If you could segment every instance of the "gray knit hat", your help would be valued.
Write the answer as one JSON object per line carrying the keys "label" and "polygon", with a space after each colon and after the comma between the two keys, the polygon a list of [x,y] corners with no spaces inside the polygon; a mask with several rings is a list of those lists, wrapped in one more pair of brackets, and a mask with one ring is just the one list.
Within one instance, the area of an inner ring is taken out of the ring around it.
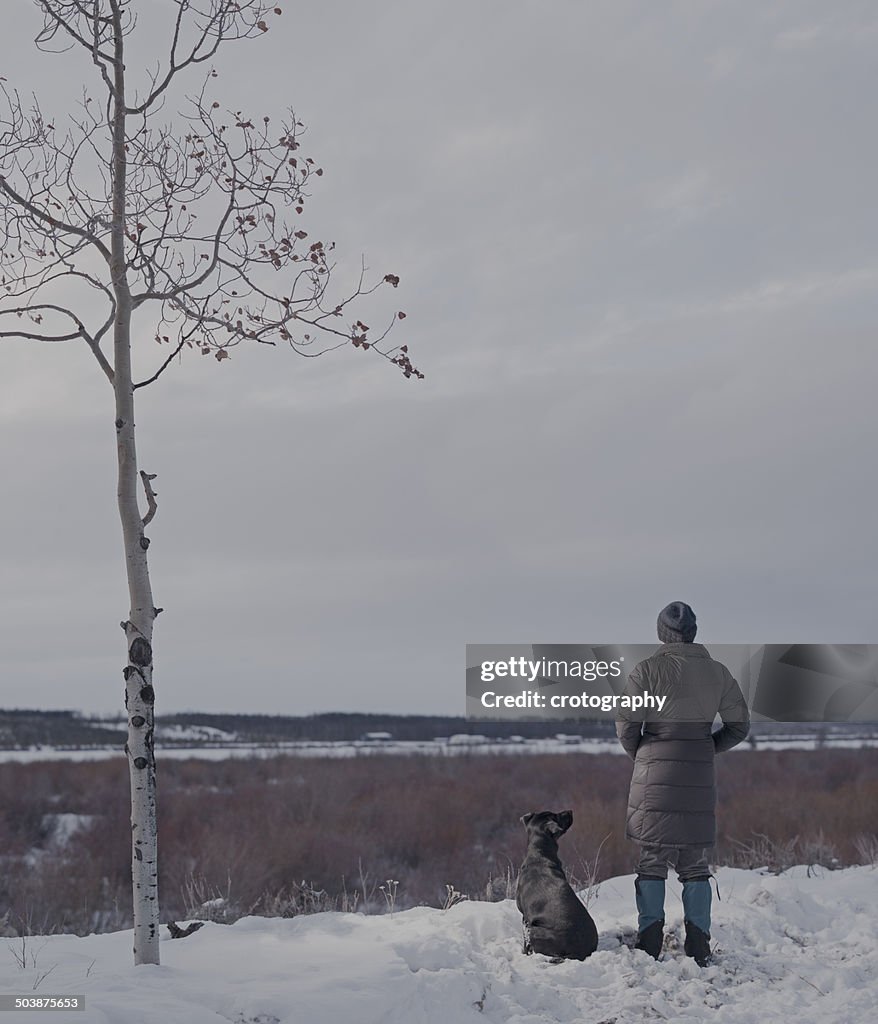
{"label": "gray knit hat", "polygon": [[691,607],[683,602],[671,602],[659,614],[657,622],[657,629],[658,637],[662,643],[692,643],[697,631],[696,617]]}

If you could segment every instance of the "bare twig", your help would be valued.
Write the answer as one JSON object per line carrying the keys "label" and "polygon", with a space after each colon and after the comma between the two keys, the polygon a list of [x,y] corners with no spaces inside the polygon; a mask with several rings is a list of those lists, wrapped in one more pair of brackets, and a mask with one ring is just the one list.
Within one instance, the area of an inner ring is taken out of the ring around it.
{"label": "bare twig", "polygon": [[156,494],[153,489],[151,481],[156,478],[157,474],[149,474],[141,469],[140,474],[148,504],[148,510],[142,520],[143,527],[146,527],[153,519],[157,509]]}
{"label": "bare twig", "polygon": [[31,990],[36,991],[41,983],[51,974],[58,965],[56,963],[46,970],[36,973]]}

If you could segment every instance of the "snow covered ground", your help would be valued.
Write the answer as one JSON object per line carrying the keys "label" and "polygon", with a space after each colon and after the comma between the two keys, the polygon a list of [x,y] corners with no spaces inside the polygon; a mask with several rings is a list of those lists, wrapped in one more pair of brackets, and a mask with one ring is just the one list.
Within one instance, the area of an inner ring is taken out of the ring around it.
{"label": "snow covered ground", "polygon": [[[533,754],[606,753],[625,755],[620,745],[614,738],[573,737],[493,741],[481,736],[467,736],[468,743],[456,738],[415,741],[356,742],[329,742],[303,741],[262,745],[243,743],[231,744],[210,738],[210,745],[184,746],[163,746],[160,739],[155,743],[159,758],[222,760],[228,758],[252,758],[285,755],[299,757],[346,758],[382,755],[416,756],[523,755]],[[821,738],[800,735],[779,738],[758,737],[756,750],[862,749],[878,747],[878,738],[869,734],[852,738],[836,736]],[[124,756],[121,746],[74,749],[43,747],[0,750],[0,763],[11,761],[25,762],[53,760],[96,760]],[[737,752],[754,749],[748,742],[733,749]],[[172,737],[180,739],[182,731]]]}
{"label": "snow covered ground", "polygon": [[[85,937],[62,936],[28,939],[24,969],[15,960],[22,940],[3,939],[10,951],[0,958],[0,993],[85,995],[86,1012],[55,1011],[49,1019],[87,1024],[295,1024],[463,1024],[481,1022],[500,1024],[626,1024],[643,1021],[694,1022],[710,1020],[725,1024],[796,1020],[800,1024],[864,1024],[875,1019],[878,978],[878,870],[864,866],[833,872],[796,867],[781,876],[724,868],[717,873],[722,899],[714,902],[715,964],[703,971],[682,955],[679,886],[670,881],[666,908],[669,934],[659,963],[623,944],[633,925],[633,875],[602,882],[589,905],[602,937],[598,951],[588,961],[553,964],[541,956],[524,957],[520,951],[520,918],[512,901],[492,904],[465,901],[445,911],[420,908],[379,916],[328,913],[292,919],[245,918],[232,925],[209,924],[183,940],[162,939],[162,967],[132,967],[132,931]],[[4,1024],[34,1019],[33,1011],[3,1013]],[[52,972],[34,987],[36,979],[50,968]]]}

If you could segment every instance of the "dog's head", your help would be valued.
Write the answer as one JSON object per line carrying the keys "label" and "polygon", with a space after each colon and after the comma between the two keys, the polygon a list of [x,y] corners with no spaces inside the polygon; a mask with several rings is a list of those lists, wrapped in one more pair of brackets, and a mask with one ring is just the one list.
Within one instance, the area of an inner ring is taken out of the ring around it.
{"label": "dog's head", "polygon": [[524,825],[529,835],[540,835],[552,837],[556,840],[571,827],[573,820],[572,811],[567,810],[558,813],[547,811],[533,812],[523,815],[520,820]]}

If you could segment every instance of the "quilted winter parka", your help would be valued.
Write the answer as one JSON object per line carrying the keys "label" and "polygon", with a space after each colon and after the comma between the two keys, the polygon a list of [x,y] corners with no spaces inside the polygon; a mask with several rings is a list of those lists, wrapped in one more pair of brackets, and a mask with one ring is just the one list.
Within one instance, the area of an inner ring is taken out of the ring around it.
{"label": "quilted winter parka", "polygon": [[[641,845],[676,847],[712,847],[716,840],[715,806],[716,802],[714,755],[732,748],[746,738],[749,730],[749,712],[739,685],[725,666],[713,659],[701,643],[664,643],[654,655],[638,664],[628,677],[627,694],[647,693],[668,697],[661,712],[622,712],[616,724],[617,735],[634,764],[627,809],[626,836]],[[717,732],[711,730],[717,713],[724,724]]]}

